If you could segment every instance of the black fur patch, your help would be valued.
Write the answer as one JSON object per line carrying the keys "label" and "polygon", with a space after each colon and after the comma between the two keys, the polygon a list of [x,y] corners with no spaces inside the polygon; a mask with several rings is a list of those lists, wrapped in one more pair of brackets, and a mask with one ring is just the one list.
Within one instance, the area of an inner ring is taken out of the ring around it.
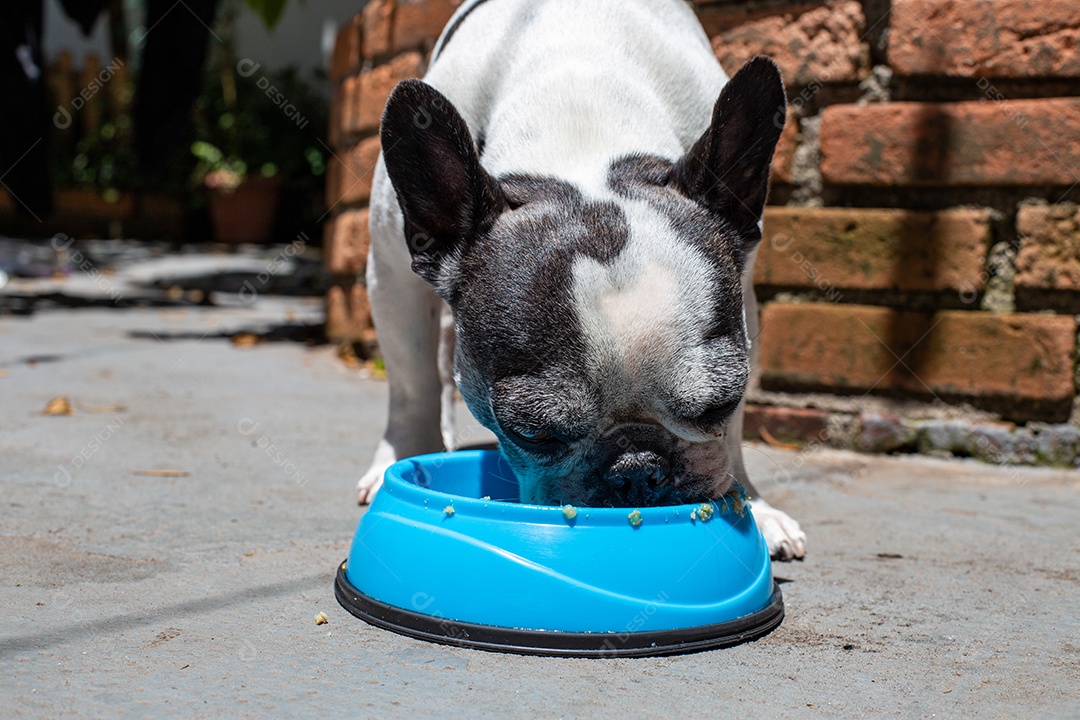
{"label": "black fur patch", "polygon": [[615,203],[586,201],[575,187],[559,179],[514,174],[499,179],[500,188],[511,209],[500,214],[487,232],[473,240],[457,266],[453,304],[466,354],[478,364],[477,369],[490,383],[509,376],[535,374],[544,368],[582,368],[586,349],[574,304],[572,269],[575,258],[585,255],[605,264],[619,255],[629,239],[629,228],[624,214]]}
{"label": "black fur patch", "polygon": [[711,126],[676,165],[672,175],[673,183],[688,195],[715,211],[733,225],[740,234],[756,243],[760,238],[756,227],[763,210],[768,191],[768,182],[772,157],[784,124],[786,97],[779,69],[770,58],[759,56],[746,63],[724,87],[714,107]]}

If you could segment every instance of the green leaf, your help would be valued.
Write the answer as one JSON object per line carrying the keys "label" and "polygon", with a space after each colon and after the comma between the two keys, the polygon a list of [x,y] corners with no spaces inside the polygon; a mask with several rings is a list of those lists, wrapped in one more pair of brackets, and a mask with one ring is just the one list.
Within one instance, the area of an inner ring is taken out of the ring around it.
{"label": "green leaf", "polygon": [[192,143],[191,150],[194,155],[198,158],[212,164],[218,164],[222,162],[224,155],[218,148],[207,142],[203,141],[196,141]]}
{"label": "green leaf", "polygon": [[287,4],[287,0],[245,0],[245,4],[262,20],[267,29],[272,30],[279,21]]}

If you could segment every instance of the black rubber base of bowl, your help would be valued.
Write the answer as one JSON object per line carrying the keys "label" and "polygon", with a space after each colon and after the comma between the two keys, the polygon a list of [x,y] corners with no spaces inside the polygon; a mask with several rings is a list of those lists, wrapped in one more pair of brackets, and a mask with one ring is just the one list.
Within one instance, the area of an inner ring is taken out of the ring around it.
{"label": "black rubber base of bowl", "polygon": [[371,624],[406,636],[437,643],[489,651],[536,655],[571,657],[636,657],[676,655],[735,645],[761,637],[779,626],[783,619],[784,611],[781,589],[775,584],[769,604],[755,613],[727,622],[689,628],[658,631],[617,633],[610,632],[588,633],[526,630],[458,622],[406,610],[380,602],[361,593],[347,579],[344,562],[337,570],[335,593],[338,602],[349,612]]}

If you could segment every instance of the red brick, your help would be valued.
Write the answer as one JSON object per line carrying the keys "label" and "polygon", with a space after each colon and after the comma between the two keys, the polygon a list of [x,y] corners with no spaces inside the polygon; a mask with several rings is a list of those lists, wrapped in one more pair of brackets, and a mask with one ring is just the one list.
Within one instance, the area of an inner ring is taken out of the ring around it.
{"label": "red brick", "polygon": [[768,389],[821,390],[848,393],[882,392],[965,400],[999,410],[1010,419],[1067,420],[1074,395],[1073,360],[1076,347],[1076,323],[1072,317],[1036,314],[998,314],[944,310],[933,315],[857,305],[770,303],[763,311],[761,346],[762,386]]}
{"label": "red brick", "polygon": [[329,340],[337,342],[342,341],[372,343],[376,340],[367,291],[364,286],[356,284],[346,287],[332,286],[328,292],[325,301],[326,323],[326,335]]}
{"label": "red brick", "polygon": [[941,75],[1022,78],[1047,76],[1060,77],[1080,77],[1080,14],[1075,0],[905,0],[893,3],[890,17],[888,63],[899,75]]}
{"label": "red brick", "polygon": [[343,92],[341,87],[337,87],[333,89],[331,96],[328,120],[328,143],[331,148],[337,148],[341,143],[341,124],[343,120],[342,101]]}
{"label": "red brick", "polygon": [[342,25],[338,32],[332,57],[329,76],[332,82],[337,82],[360,66],[363,56],[363,15],[359,13]]}
{"label": "red brick", "polygon": [[394,17],[392,36],[392,45],[395,52],[411,49],[417,49],[436,39],[452,15],[463,0],[398,0]]}
{"label": "red brick", "polygon": [[920,212],[897,209],[802,208],[768,207],[765,212],[763,237],[755,267],[754,282],[759,285],[820,289],[827,292],[833,289],[975,292],[983,287],[985,257],[990,244],[990,212],[986,210],[962,209],[933,212]]}
{"label": "red brick", "polygon": [[1022,239],[1016,264],[1017,270],[1015,285],[1019,288],[1080,291],[1080,208],[1074,203],[1062,203],[1054,205],[1025,205],[1020,208],[1017,219],[1017,229]]}
{"label": "red brick", "polygon": [[[344,79],[334,96],[338,99],[337,116],[337,124],[340,129],[339,142],[347,142],[357,135],[363,132],[358,123],[360,104],[360,92],[361,78],[357,74]],[[330,121],[334,124],[334,117]]]}
{"label": "red brick", "polygon": [[870,66],[868,45],[861,40],[865,29],[865,20],[860,3],[852,0],[830,3],[813,3],[769,11],[712,10],[702,13],[704,24],[713,31],[712,48],[728,74],[733,74],[747,61],[757,55],[769,55],[778,63],[787,84],[804,85],[814,82],[858,80],[866,76]]}
{"label": "red brick", "polygon": [[355,132],[363,132],[378,129],[382,113],[391,90],[402,80],[417,77],[421,74],[423,58],[419,52],[408,52],[394,58],[386,63],[360,75],[359,100],[355,107],[355,115],[351,120],[347,128]]}
{"label": "red brick", "polygon": [[350,275],[356,277],[365,271],[370,243],[368,223],[369,211],[365,209],[343,212],[325,225],[324,234],[324,257],[327,270],[333,275]]}
{"label": "red brick", "polygon": [[337,153],[328,164],[327,203],[330,208],[339,203],[351,205],[365,202],[369,199],[375,167],[379,157],[380,145],[378,135],[364,140],[352,147]]}
{"label": "red brick", "polygon": [[325,203],[328,208],[332,208],[336,203],[340,202],[341,196],[341,174],[343,167],[343,163],[338,159],[344,151],[339,151],[338,155],[329,157],[327,161],[325,177]]}
{"label": "red brick", "polygon": [[788,108],[784,127],[776,148],[772,163],[772,182],[792,183],[793,178],[794,156],[798,145],[799,133],[799,119],[794,109]]}
{"label": "red brick", "polygon": [[794,440],[805,443],[823,442],[828,438],[827,425],[827,414],[820,410],[805,408],[787,408],[749,404],[745,406],[743,425],[743,438],[748,439],[761,439],[765,437],[762,429],[774,438],[784,441]]}
{"label": "red brick", "polygon": [[391,31],[395,6],[394,0],[371,0],[362,10],[363,26],[363,36],[362,47],[363,57],[368,59],[377,58],[389,53],[391,49]]}
{"label": "red brick", "polygon": [[1080,146],[1072,129],[1080,126],[1080,97],[996,102],[924,103],[903,102],[865,106],[837,105],[822,111],[821,140],[822,171],[825,183],[888,186],[983,186],[1071,185],[1080,180]]}

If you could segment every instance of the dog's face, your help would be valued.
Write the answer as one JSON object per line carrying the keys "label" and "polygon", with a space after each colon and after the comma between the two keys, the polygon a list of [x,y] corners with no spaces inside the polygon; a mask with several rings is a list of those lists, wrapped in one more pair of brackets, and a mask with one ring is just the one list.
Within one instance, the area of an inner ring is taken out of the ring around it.
{"label": "dog's face", "polygon": [[456,373],[461,394],[478,420],[498,436],[504,453],[521,482],[521,501],[545,504],[636,506],[691,502],[717,497],[732,484],[724,433],[744,394],[750,367],[740,285],[746,256],[760,237],[758,225],[767,192],[769,165],[782,125],[785,100],[779,73],[770,61],[757,58],[726,85],[714,109],[712,126],[683,158],[675,161],[646,156],[623,157],[611,163],[604,197],[586,197],[571,184],[553,177],[519,176],[490,177],[483,169],[467,127],[447,99],[420,81],[405,81],[392,93],[383,119],[382,138],[388,172],[402,207],[413,266],[453,308],[457,327]]}

